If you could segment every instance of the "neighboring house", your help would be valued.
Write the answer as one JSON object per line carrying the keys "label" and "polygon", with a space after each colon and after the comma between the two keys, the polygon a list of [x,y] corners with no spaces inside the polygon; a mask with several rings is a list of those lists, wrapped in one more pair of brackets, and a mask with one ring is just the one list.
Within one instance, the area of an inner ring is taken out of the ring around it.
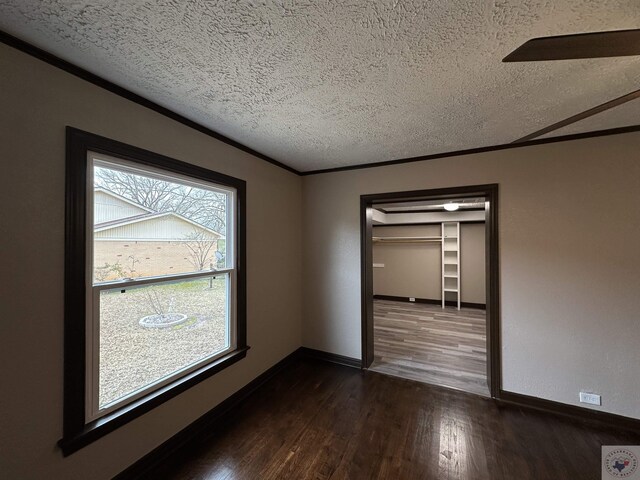
{"label": "neighboring house", "polygon": [[216,263],[215,253],[218,249],[218,241],[224,239],[221,234],[183,216],[172,212],[156,212],[104,188],[96,188],[94,198],[94,276],[97,281],[104,281],[125,276],[130,277],[151,276],[207,269]]}

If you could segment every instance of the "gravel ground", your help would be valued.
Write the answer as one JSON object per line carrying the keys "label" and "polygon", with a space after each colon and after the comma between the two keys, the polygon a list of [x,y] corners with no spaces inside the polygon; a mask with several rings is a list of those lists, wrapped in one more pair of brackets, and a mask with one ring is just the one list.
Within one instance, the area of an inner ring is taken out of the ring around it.
{"label": "gravel ground", "polygon": [[[133,391],[150,384],[225,347],[225,282],[225,277],[218,277],[210,290],[208,279],[193,280],[171,285],[150,286],[127,289],[124,294],[119,291],[104,292],[101,297],[100,364],[99,404],[103,406]],[[142,317],[155,314],[148,294],[152,289],[156,292],[167,313],[180,313],[188,315],[184,323],[165,328],[144,328],[137,323]]]}

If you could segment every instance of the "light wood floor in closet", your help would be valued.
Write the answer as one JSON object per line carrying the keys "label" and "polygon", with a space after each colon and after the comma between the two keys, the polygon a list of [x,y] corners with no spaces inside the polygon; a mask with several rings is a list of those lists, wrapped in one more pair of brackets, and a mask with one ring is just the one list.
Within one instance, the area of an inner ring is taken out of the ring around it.
{"label": "light wood floor in closet", "polygon": [[486,380],[486,314],[484,310],[449,307],[443,308],[437,305],[379,300],[374,300],[374,361],[370,369],[378,372],[432,384],[450,387],[485,396],[489,396]]}

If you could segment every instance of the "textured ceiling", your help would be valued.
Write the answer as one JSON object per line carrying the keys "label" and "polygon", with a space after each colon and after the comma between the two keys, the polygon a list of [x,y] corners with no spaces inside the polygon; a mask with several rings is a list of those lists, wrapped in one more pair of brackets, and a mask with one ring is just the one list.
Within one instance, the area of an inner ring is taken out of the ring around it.
{"label": "textured ceiling", "polygon": [[[616,127],[622,127],[640,125],[640,99],[633,100],[618,106],[564,127],[545,134],[540,138],[547,138],[559,136],[606,129]],[[638,86],[640,89],[640,77],[638,80]]]}
{"label": "textured ceiling", "polygon": [[[530,37],[640,27],[639,0],[614,1],[516,0],[480,0],[306,1],[104,0],[0,0],[1,29],[301,171],[402,158],[511,142],[538,129],[640,87],[640,57],[502,64],[500,59]],[[614,110],[604,123],[606,128],[619,126]]]}

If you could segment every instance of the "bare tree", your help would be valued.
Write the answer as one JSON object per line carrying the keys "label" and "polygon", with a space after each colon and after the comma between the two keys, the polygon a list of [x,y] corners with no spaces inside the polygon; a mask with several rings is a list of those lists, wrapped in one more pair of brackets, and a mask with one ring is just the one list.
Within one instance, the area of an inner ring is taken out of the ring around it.
{"label": "bare tree", "polygon": [[189,252],[189,260],[196,270],[201,271],[214,263],[212,251],[216,243],[217,238],[213,235],[203,231],[194,230],[193,232],[185,236],[186,240],[184,244]]}
{"label": "bare tree", "polygon": [[193,187],[107,168],[95,167],[95,178],[96,184],[127,198],[156,212],[174,212],[224,235],[225,233],[227,205],[225,195],[214,191]]}
{"label": "bare tree", "polygon": [[163,316],[165,315],[165,308],[163,302],[163,300],[157,290],[153,289],[150,289],[145,291],[148,306],[153,310],[156,315]]}
{"label": "bare tree", "polygon": [[158,289],[152,287],[145,291],[147,305],[162,321],[172,314],[174,299],[172,295],[166,304],[167,296],[158,291]]}

